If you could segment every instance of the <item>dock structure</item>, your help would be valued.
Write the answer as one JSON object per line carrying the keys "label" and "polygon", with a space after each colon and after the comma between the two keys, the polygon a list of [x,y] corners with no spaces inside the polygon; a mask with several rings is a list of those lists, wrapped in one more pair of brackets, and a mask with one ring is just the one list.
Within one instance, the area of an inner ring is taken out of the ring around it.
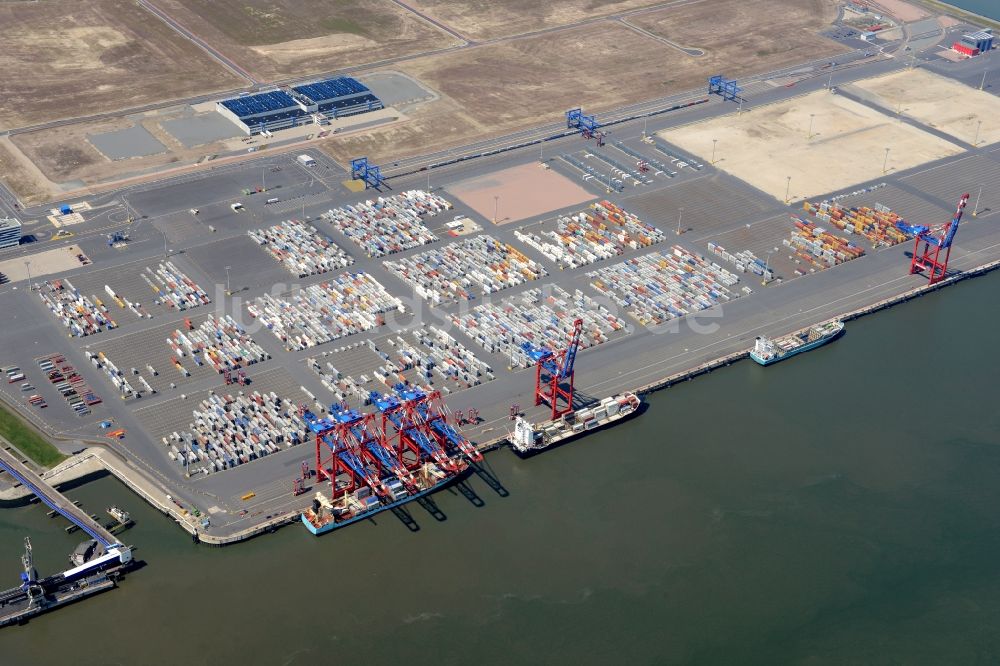
{"label": "dock structure", "polygon": [[0,467],[39,498],[42,502],[77,526],[106,549],[118,544],[118,539],[98,522],[60,493],[37,474],[26,466],[20,459],[11,452],[11,446],[8,441],[0,437]]}

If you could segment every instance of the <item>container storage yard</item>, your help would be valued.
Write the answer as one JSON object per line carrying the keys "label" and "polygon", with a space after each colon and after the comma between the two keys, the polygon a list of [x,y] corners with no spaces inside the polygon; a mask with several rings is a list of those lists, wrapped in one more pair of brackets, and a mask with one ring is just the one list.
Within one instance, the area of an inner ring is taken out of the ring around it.
{"label": "container storage yard", "polygon": [[299,278],[324,273],[349,266],[353,263],[353,259],[330,239],[320,233],[310,225],[296,220],[289,220],[265,229],[247,231],[248,235],[291,273]]}
{"label": "container storage yard", "polygon": [[82,417],[91,414],[91,407],[102,403],[102,399],[96,394],[86,381],[67,360],[63,354],[56,353],[36,358],[35,361],[50,383],[55,387],[77,416]]}
{"label": "container storage yard", "polygon": [[675,245],[669,253],[655,252],[586,274],[594,287],[610,296],[615,303],[628,312],[642,325],[657,325],[670,319],[713,307],[739,296],[739,291],[734,291],[740,278],[726,269]]}
{"label": "container storage yard", "polygon": [[436,388],[448,393],[469,388],[494,379],[493,369],[447,332],[433,325],[356,343],[306,359],[305,363],[320,379],[321,383],[342,403],[368,405],[371,390],[384,391],[400,383]]}
{"label": "container storage yard", "polygon": [[626,331],[626,323],[603,305],[578,289],[571,294],[557,285],[535,288],[497,303],[483,303],[468,313],[452,316],[452,322],[489,352],[505,355],[511,367],[528,367],[533,364],[521,346],[526,342],[536,347],[558,348],[565,343],[576,319],[582,319],[584,323],[580,346],[586,348],[601,344]]}
{"label": "container storage yard", "polygon": [[814,268],[820,270],[844,263],[865,255],[863,249],[844,239],[831,233],[823,228],[792,215],[793,228],[790,238],[782,242],[795,252],[795,256]]}
{"label": "container storage yard", "polygon": [[156,302],[170,309],[182,311],[208,304],[212,301],[206,292],[171,262],[167,261],[158,265],[155,270],[147,266],[142,277],[154,293]]}
{"label": "container storage yard", "polygon": [[69,331],[72,337],[84,337],[116,328],[117,324],[102,301],[96,296],[88,297],[80,293],[67,278],[43,282],[38,295],[48,308]]}
{"label": "container storage yard", "polygon": [[265,361],[271,357],[229,314],[221,317],[211,317],[196,327],[190,327],[186,330],[175,329],[166,341],[177,356],[177,363],[182,359],[190,359],[195,365],[211,367],[221,374],[228,370],[234,370]]}
{"label": "container storage yard", "polygon": [[283,342],[286,350],[301,350],[352,334],[372,329],[381,324],[384,312],[403,311],[402,301],[389,294],[379,282],[365,272],[346,273],[327,281],[307,287],[286,298],[279,298],[266,294],[247,304],[248,313]]}
{"label": "container storage yard", "polygon": [[190,473],[199,472],[205,475],[238,466],[310,440],[305,422],[301,418],[299,406],[273,392],[264,394],[254,391],[246,395],[242,393],[221,395],[214,393],[198,403],[192,414],[193,419],[188,429],[162,438],[168,457],[182,466]]}
{"label": "container storage yard", "polygon": [[364,202],[329,210],[321,217],[350,239],[369,257],[380,257],[436,241],[437,237],[426,227],[424,218],[434,216],[452,208],[452,204],[442,197],[420,190],[410,190],[397,195]]}
{"label": "container storage yard", "polygon": [[386,269],[412,286],[420,297],[434,303],[451,300],[471,300],[477,297],[538,279],[548,274],[545,268],[510,245],[485,234],[462,240],[403,259],[384,262]]}
{"label": "container storage yard", "polygon": [[719,244],[712,242],[708,242],[707,246],[710,253],[715,255],[735,266],[740,273],[751,272],[766,281],[774,280],[774,273],[767,259],[761,259],[752,252],[748,250],[731,253]]}
{"label": "container storage yard", "polygon": [[865,206],[845,208],[835,203],[824,201],[818,204],[804,203],[802,208],[822,222],[832,224],[841,230],[863,236],[871,242],[874,248],[892,246],[910,240],[910,236],[898,229],[896,223],[904,220],[886,206],[876,203],[873,208]]}
{"label": "container storage yard", "polygon": [[555,230],[538,233],[515,231],[515,236],[522,242],[536,249],[561,268],[575,268],[618,256],[628,249],[638,249],[662,242],[664,238],[663,232],[651,225],[644,223],[635,216],[605,200],[592,205],[592,210],[558,218]]}

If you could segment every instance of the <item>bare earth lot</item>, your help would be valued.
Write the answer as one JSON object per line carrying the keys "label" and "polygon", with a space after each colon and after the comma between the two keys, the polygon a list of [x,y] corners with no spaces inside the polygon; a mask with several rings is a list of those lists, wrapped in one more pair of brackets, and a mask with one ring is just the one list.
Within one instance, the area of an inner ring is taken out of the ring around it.
{"label": "bare earth lot", "polygon": [[92,114],[235,87],[241,82],[203,53],[134,3],[123,0],[90,0],[79,2],[0,3],[0,108],[0,130],[35,124],[57,119]]}
{"label": "bare earth lot", "polygon": [[493,219],[495,211],[498,217],[493,221],[498,224],[512,223],[562,208],[594,200],[594,195],[567,178],[551,170],[544,169],[540,163],[533,162],[527,164],[498,171],[479,177],[458,182],[447,187],[447,191],[487,219]]}
{"label": "bare earth lot", "polygon": [[407,0],[408,6],[447,25],[469,39],[484,40],[526,33],[574,23],[594,17],[598,17],[644,7],[666,4],[663,0],[561,0],[557,2],[540,2],[536,0],[495,0],[487,2],[480,0]]}
{"label": "bare earth lot", "polygon": [[787,64],[817,59],[847,50],[831,40],[817,37],[817,33],[829,25],[837,17],[837,2],[833,0],[771,0],[765,4],[743,0],[699,0],[691,3],[627,18],[629,22],[685,47],[701,49],[706,53],[698,59],[703,71],[707,69],[733,77],[775,69]]}
{"label": "bare earth lot", "polygon": [[454,38],[389,0],[156,0],[158,6],[191,31],[262,80],[276,80],[343,69],[396,57],[441,49],[460,44]]}
{"label": "bare earth lot", "polygon": [[[716,140],[716,166],[779,199],[784,199],[790,175],[790,198],[795,199],[838,190],[882,175],[886,147],[890,147],[887,165],[888,170],[900,170],[964,151],[962,147],[892,118],[869,107],[824,90],[771,105],[759,107],[741,116],[733,114],[661,132],[659,137],[709,161]],[[808,138],[811,114],[813,137]]]}
{"label": "bare earth lot", "polygon": [[[922,69],[913,69],[865,80],[846,87],[847,90],[855,91],[891,111],[902,110],[903,114],[970,144],[977,140],[977,126],[979,144],[987,144],[1000,141],[1000,98],[987,92],[978,90]],[[957,100],[953,104],[947,100]]]}
{"label": "bare earth lot", "polygon": [[[831,17],[828,0],[808,0],[803,8],[791,0],[778,0],[774,18],[763,25],[758,13],[745,9],[742,0],[702,0],[642,16],[663,18],[650,24],[677,31],[678,39],[709,50],[704,57],[691,57],[667,44],[637,32],[619,22],[610,21],[395,63],[392,68],[408,74],[441,93],[443,99],[417,107],[410,115],[411,122],[371,132],[364,137],[330,139],[324,148],[339,161],[361,154],[383,162],[559,120],[563,110],[577,106],[596,112],[701,87],[708,76],[718,73],[719,61],[727,61],[726,74],[740,76],[843,51],[842,46],[814,35]],[[758,38],[770,46],[757,48],[751,43]],[[751,30],[760,37],[747,37]],[[693,27],[681,28],[686,21]]]}

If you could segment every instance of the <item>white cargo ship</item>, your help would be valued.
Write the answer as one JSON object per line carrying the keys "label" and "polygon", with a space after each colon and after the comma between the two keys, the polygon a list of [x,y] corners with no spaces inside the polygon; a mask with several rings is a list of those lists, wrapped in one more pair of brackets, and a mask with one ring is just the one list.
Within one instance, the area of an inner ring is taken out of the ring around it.
{"label": "white cargo ship", "polygon": [[530,421],[519,415],[515,420],[514,431],[508,438],[515,453],[522,457],[526,457],[589,432],[602,428],[628,418],[637,414],[642,403],[639,397],[631,393],[624,393],[603,400],[596,406],[568,413],[560,419],[541,424],[537,430]]}

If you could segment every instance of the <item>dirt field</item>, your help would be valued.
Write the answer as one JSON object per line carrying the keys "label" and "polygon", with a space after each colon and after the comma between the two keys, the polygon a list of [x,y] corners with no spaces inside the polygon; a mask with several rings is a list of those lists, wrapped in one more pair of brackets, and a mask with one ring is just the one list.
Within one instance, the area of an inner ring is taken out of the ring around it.
{"label": "dirt field", "polygon": [[124,169],[136,169],[140,159],[144,167],[151,167],[169,165],[180,161],[178,154],[205,154],[205,147],[183,151],[181,144],[160,129],[156,123],[148,120],[141,123],[169,148],[179,152],[161,154],[143,158],[113,162],[101,154],[87,139],[87,135],[125,129],[137,123],[129,118],[117,118],[112,120],[68,126],[14,135],[12,141],[28,159],[34,163],[48,179],[56,183],[68,181],[79,181],[90,184],[116,175]]}
{"label": "dirt field", "polygon": [[0,130],[64,118],[99,113],[169,99],[236,87],[241,81],[134,3],[123,0],[91,0],[83,2],[0,3],[0,72]]}
{"label": "dirt field", "polygon": [[930,14],[919,7],[901,0],[879,0],[869,3],[877,7],[881,7],[887,13],[905,23],[919,20],[926,17]]}
{"label": "dirt field", "polygon": [[262,80],[282,79],[347,68],[400,56],[431,51],[457,45],[457,40],[389,0],[157,0],[157,5],[180,23]]}
{"label": "dirt field", "polygon": [[[787,177],[791,175],[790,198],[795,199],[827,193],[882,175],[886,147],[890,148],[887,165],[889,170],[901,170],[963,151],[962,147],[895,120],[866,106],[826,91],[818,91],[802,97],[755,109],[740,116],[733,114],[659,133],[663,139],[705,159],[711,159],[713,140],[717,139],[716,166],[779,199],[785,199]],[[813,137],[808,138],[811,113]]]}
{"label": "dirt field", "polygon": [[[649,15],[657,16],[676,11],[680,21],[694,21],[703,37],[696,45],[712,49],[706,56],[695,58],[616,22],[606,22],[395,63],[392,68],[410,75],[442,94],[442,99],[419,106],[405,125],[374,131],[365,137],[331,139],[325,149],[339,161],[362,153],[382,162],[502,134],[560,119],[562,110],[580,105],[592,113],[703,86],[707,77],[718,72],[720,60],[727,58],[725,72],[735,77],[842,51],[843,47],[811,35],[829,16],[827,0],[808,0],[813,9],[792,9],[793,0],[775,0],[790,7],[784,18],[776,18],[761,30],[759,16],[743,8],[742,0],[704,0]],[[758,39],[745,36],[752,31],[771,45],[759,55],[739,45]],[[791,49],[772,50],[777,42]]]}
{"label": "dirt field", "polygon": [[629,22],[685,47],[701,49],[706,53],[698,59],[701,69],[734,77],[776,69],[786,64],[812,60],[848,50],[834,41],[816,37],[816,33],[828,26],[837,16],[837,0],[773,0],[767,3],[765,10],[757,3],[740,0],[699,0],[692,3],[631,17]]}
{"label": "dirt field", "polygon": [[494,0],[490,2],[479,0],[407,0],[407,4],[415,10],[434,18],[472,40],[483,40],[526,33],[569,24],[592,18],[654,5],[663,4],[664,0],[562,0],[558,2],[539,2],[535,0]]}
{"label": "dirt field", "polygon": [[[845,88],[849,90],[860,90],[860,94],[891,111],[902,109],[903,114],[970,144],[976,141],[977,126],[980,120],[978,140],[981,145],[1000,141],[1000,98],[922,69],[914,69],[866,80]],[[956,100],[956,103],[948,103],[944,100]]]}
{"label": "dirt field", "polygon": [[445,189],[487,219],[492,220],[496,209],[497,215],[496,224],[508,224],[573,205],[581,204],[597,197],[558,173],[543,168],[540,163],[531,163],[491,173],[480,177],[459,182]]}

